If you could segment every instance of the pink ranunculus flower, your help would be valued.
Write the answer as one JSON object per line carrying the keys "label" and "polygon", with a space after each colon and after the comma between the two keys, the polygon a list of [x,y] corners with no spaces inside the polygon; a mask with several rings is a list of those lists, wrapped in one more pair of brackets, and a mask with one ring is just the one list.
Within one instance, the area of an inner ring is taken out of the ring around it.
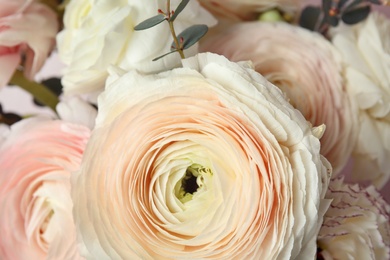
{"label": "pink ranunculus flower", "polygon": [[23,120],[13,125],[10,130],[4,137],[0,147],[0,259],[81,259],[76,243],[76,235],[72,212],[72,200],[70,194],[70,181],[71,173],[78,170],[83,152],[90,133],[88,128],[58,120],[53,120],[38,118],[32,118]]}
{"label": "pink ranunculus flower", "polygon": [[324,222],[318,237],[318,242],[322,259],[330,260],[335,259],[346,259],[385,260],[390,259],[390,206],[381,196],[374,186],[362,187],[357,184],[350,184],[344,183],[343,178],[332,179],[329,185],[329,189],[325,198],[332,199],[331,205],[324,218]]}
{"label": "pink ranunculus flower", "polygon": [[0,87],[6,85],[9,81],[18,65],[21,63],[23,55],[25,59],[22,64],[25,76],[29,79],[33,79],[34,75],[40,70],[51,51],[54,46],[56,35],[59,27],[56,14],[51,9],[44,5],[30,0],[26,1],[22,0],[0,0]]}
{"label": "pink ranunculus flower", "polygon": [[344,62],[346,67],[347,90],[352,99],[357,103],[359,118],[359,131],[357,141],[353,151],[354,159],[354,168],[352,177],[357,181],[371,181],[376,187],[381,188],[390,180],[390,68],[390,19],[383,15],[378,13],[372,12],[365,21],[356,25],[352,26],[343,25],[331,31],[332,41],[336,48],[342,53]]}
{"label": "pink ranunculus flower", "polygon": [[290,16],[292,16],[300,11],[305,2],[304,0],[271,0],[273,1],[265,0],[199,0],[200,3],[208,10],[217,17],[221,19],[226,19],[234,21],[242,21],[255,20],[258,18],[259,14],[265,11],[276,8]]}
{"label": "pink ranunculus flower", "polygon": [[214,52],[225,56],[232,61],[251,60],[256,70],[281,89],[287,96],[293,106],[298,109],[313,126],[326,125],[326,130],[321,140],[321,152],[329,161],[332,165],[334,175],[340,173],[350,158],[356,135],[357,110],[347,94],[344,80],[341,56],[337,51],[322,35],[285,23],[252,22],[238,24],[227,29],[202,42],[201,50]]}
{"label": "pink ranunculus flower", "polygon": [[[64,18],[64,30],[59,33],[57,39],[60,59],[67,65],[62,80],[65,94],[69,95],[101,92],[104,88],[105,81],[108,76],[107,68],[111,65],[115,65],[127,70],[134,69],[146,73],[154,73],[175,67],[180,65],[180,56],[176,53],[167,56],[157,61],[151,61],[155,58],[169,52],[173,41],[169,27],[165,21],[157,26],[141,31],[134,31],[134,27],[141,22],[158,14],[158,10],[166,11],[166,1],[156,0],[149,1],[146,5],[144,0],[71,0],[66,8]],[[200,6],[197,1],[190,1],[184,10],[177,17],[174,24],[177,34],[193,24],[205,24],[209,26],[215,25],[216,21],[213,16]],[[196,44],[185,51],[186,55],[192,55],[198,52]],[[177,0],[171,0],[171,10],[175,9],[181,1]]]}
{"label": "pink ranunculus flower", "polygon": [[331,170],[328,162],[319,153],[318,129],[313,129],[303,116],[286,101],[281,91],[266,80],[247,64],[234,63],[219,55],[207,53],[183,60],[183,67],[154,75],[143,75],[133,71],[126,73],[116,70],[108,79],[106,89],[99,98],[99,110],[95,128],[88,143],[80,170],[72,180],[72,196],[74,200],[74,215],[80,242],[84,243],[82,251],[90,259],[313,259],[317,249],[316,238],[329,202],[323,200]]}

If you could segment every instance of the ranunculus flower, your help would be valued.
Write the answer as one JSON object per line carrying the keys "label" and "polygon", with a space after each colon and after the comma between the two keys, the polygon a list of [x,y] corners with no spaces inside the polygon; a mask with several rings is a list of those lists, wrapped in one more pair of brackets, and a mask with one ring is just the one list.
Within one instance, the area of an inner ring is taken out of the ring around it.
{"label": "ranunculus flower", "polygon": [[333,31],[332,41],[342,54],[346,67],[347,91],[357,104],[359,109],[359,132],[356,145],[353,152],[355,156],[355,165],[353,173],[353,177],[358,181],[369,180],[380,189],[390,178],[390,67],[390,21],[384,16],[378,13],[371,13],[367,19],[363,22],[353,26],[343,26]]}
{"label": "ranunculus flower", "polygon": [[198,0],[203,6],[217,17],[231,20],[235,21],[250,20],[256,20],[261,12],[276,8],[288,14],[288,15],[292,15],[296,13],[300,10],[305,1],[299,0],[236,0]]}
{"label": "ranunculus flower", "polygon": [[[172,39],[168,24],[164,22],[152,28],[141,31],[134,31],[134,26],[147,19],[158,14],[158,9],[166,11],[166,2],[159,0],[148,1],[146,5],[144,0],[72,0],[66,7],[64,19],[64,30],[57,36],[60,59],[68,66],[65,70],[62,81],[65,94],[89,93],[103,90],[104,84],[108,75],[107,68],[111,65],[116,65],[124,69],[136,69],[145,73],[161,71],[180,65],[180,55],[172,54],[154,62],[151,60],[170,51]],[[198,1],[190,1],[186,8],[176,19],[174,24],[176,33],[179,33],[192,24],[206,24],[210,26],[215,24],[215,19],[199,5]],[[197,52],[197,44],[186,51],[187,56]],[[171,0],[171,10],[175,10],[180,0]]]}
{"label": "ranunculus flower", "polygon": [[45,5],[31,1],[17,0],[0,0],[0,87],[7,85],[15,70],[22,60],[22,56],[25,56],[25,60],[23,63],[25,76],[30,79],[33,79],[34,75],[40,70],[53,47],[55,42],[55,37],[58,30],[58,23],[56,14]]}
{"label": "ranunculus flower", "polygon": [[283,23],[250,22],[238,24],[227,29],[202,42],[201,50],[214,52],[225,56],[232,61],[251,60],[256,70],[281,89],[287,96],[293,106],[298,109],[313,126],[326,125],[326,130],[321,140],[321,152],[329,161],[332,165],[334,174],[338,174],[346,164],[351,155],[354,142],[356,138],[356,109],[348,96],[342,75],[343,71],[341,57],[337,51],[323,36],[299,27]]}
{"label": "ranunculus flower", "polygon": [[365,188],[358,185],[347,184],[343,182],[343,178],[332,179],[330,183],[326,198],[332,199],[331,205],[324,218],[324,222],[319,234],[318,241],[320,250],[319,254],[326,260],[339,259],[362,259],[369,260],[390,259],[390,205],[384,200],[376,189],[371,185]]}
{"label": "ranunculus flower", "polygon": [[312,133],[320,134],[284,98],[281,92],[246,64],[232,63],[222,56],[206,53],[182,61],[184,67],[154,75],[145,76],[132,71],[123,75],[119,72],[109,77],[105,92],[99,97],[99,110],[95,128],[88,143],[83,159],[81,169],[72,181],[72,197],[74,201],[74,215],[80,240],[86,245],[83,250],[89,258],[100,259],[311,259],[316,254],[316,237],[322,222],[322,217],[329,204],[322,199],[325,194],[331,165],[319,154],[319,139]]}
{"label": "ranunculus flower", "polygon": [[54,121],[50,120],[33,118],[20,121],[12,126],[7,136],[0,146],[0,259],[80,259],[76,242],[76,236],[72,213],[72,202],[70,192],[70,175],[79,168],[85,146],[91,131],[85,127],[68,123],[58,120]]}

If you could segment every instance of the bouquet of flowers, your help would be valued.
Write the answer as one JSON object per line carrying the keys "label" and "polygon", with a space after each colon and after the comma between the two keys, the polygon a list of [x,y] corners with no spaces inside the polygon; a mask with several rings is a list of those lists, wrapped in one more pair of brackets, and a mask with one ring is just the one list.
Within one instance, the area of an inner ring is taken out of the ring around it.
{"label": "bouquet of flowers", "polygon": [[[387,0],[325,0],[321,2],[298,0],[67,0],[0,0],[0,97],[5,89],[18,87],[31,94],[36,105],[52,109],[50,113],[20,113],[0,106],[0,259],[359,259],[390,259],[390,194],[387,189],[390,181],[390,20],[386,15]],[[38,72],[53,59],[62,65],[57,78],[43,78]]]}

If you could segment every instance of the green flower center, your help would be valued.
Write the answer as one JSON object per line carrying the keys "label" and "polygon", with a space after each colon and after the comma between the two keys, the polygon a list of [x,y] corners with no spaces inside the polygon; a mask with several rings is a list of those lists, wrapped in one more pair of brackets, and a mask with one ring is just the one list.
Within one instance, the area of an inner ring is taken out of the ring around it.
{"label": "green flower center", "polygon": [[206,168],[198,164],[193,164],[187,168],[185,174],[181,180],[179,180],[175,186],[175,194],[178,199],[183,203],[192,200],[195,193],[205,188],[205,177],[211,177],[213,174],[209,168]]}

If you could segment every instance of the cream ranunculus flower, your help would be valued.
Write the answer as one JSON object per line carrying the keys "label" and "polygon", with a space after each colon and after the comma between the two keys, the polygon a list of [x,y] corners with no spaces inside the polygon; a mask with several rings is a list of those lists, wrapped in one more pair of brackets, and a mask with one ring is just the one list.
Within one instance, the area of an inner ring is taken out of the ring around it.
{"label": "cream ranunculus flower", "polygon": [[344,82],[341,56],[333,46],[322,35],[285,23],[250,22],[238,24],[216,34],[202,42],[201,50],[214,52],[225,56],[232,61],[251,60],[256,70],[281,89],[287,96],[294,107],[301,111],[305,118],[315,126],[326,124],[326,130],[321,140],[321,152],[333,166],[333,174],[339,174],[350,158],[356,137],[357,112],[356,107],[349,97]]}
{"label": "cream ranunculus flower", "polygon": [[353,152],[355,156],[355,165],[353,173],[353,177],[358,181],[369,180],[380,189],[390,178],[390,67],[390,20],[378,13],[371,13],[364,22],[354,26],[343,26],[337,29],[332,32],[332,43],[339,49],[342,54],[347,67],[346,71],[347,85],[347,89],[350,95],[356,102],[359,108],[359,132],[356,145]]}
{"label": "cream ranunculus flower", "polygon": [[265,11],[276,8],[290,16],[292,16],[300,11],[301,7],[304,5],[305,1],[301,0],[275,0],[271,1],[267,0],[198,0],[202,5],[217,17],[221,19],[226,19],[235,21],[250,20],[255,20],[258,18],[259,14]]}
{"label": "cream ranunculus flower", "polygon": [[376,189],[372,185],[365,188],[361,187],[357,184],[348,184],[344,183],[342,178],[332,179],[330,183],[326,198],[332,199],[331,205],[324,218],[324,222],[319,234],[318,243],[321,251],[319,253],[325,260],[340,259],[362,259],[369,260],[390,259],[390,205],[384,200]]}
{"label": "cream ranunculus flower", "polygon": [[319,154],[319,141],[303,116],[286,101],[281,92],[246,64],[232,63],[222,56],[206,53],[184,60],[183,67],[155,75],[144,76],[132,71],[125,74],[118,72],[109,78],[106,89],[99,98],[99,110],[95,128],[86,149],[80,171],[72,180],[72,196],[74,200],[74,215],[80,241],[84,242],[86,257],[98,259],[312,259],[316,252],[316,238],[322,222],[322,216],[330,203],[322,199],[325,194],[331,165]]}
{"label": "cream ranunculus flower", "polygon": [[[134,69],[147,73],[160,71],[180,65],[180,56],[175,54],[169,55],[153,63],[152,59],[170,51],[172,40],[168,25],[164,23],[143,31],[134,31],[134,26],[147,19],[158,14],[158,9],[166,10],[166,1],[155,0],[149,1],[146,5],[144,0],[71,0],[66,9],[64,19],[64,29],[57,37],[60,58],[68,66],[64,72],[63,82],[65,94],[90,93],[102,90],[106,79],[108,75],[107,70],[108,66],[115,65],[127,70]],[[190,25],[202,23],[211,26],[215,24],[215,19],[199,5],[198,1],[190,1],[188,5],[175,21],[175,29],[178,34]],[[197,52],[197,44],[186,51],[187,55],[191,55]],[[172,10],[179,4],[180,0],[171,0]]]}
{"label": "cream ranunculus flower", "polygon": [[81,126],[68,123],[58,120],[54,121],[40,118],[33,118],[23,120],[15,124],[7,132],[2,128],[0,139],[0,222],[0,259],[22,260],[27,259],[82,259],[77,249],[75,227],[72,214],[72,201],[70,193],[70,176],[72,172],[78,170],[83,152],[90,133],[89,129]]}

